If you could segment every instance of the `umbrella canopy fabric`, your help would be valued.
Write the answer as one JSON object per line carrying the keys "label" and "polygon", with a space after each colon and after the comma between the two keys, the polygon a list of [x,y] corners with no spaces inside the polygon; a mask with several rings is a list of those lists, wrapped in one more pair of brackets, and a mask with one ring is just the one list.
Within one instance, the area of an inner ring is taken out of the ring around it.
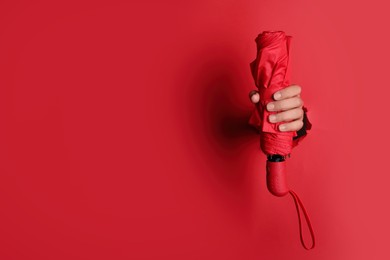
{"label": "umbrella canopy fabric", "polygon": [[264,153],[268,155],[273,154],[279,154],[285,156],[291,153],[292,149],[300,143],[306,136],[306,131],[311,129],[312,125],[307,117],[307,108],[303,106],[304,113],[305,113],[303,121],[304,123],[303,131],[293,132],[281,132],[277,129],[282,122],[276,123],[270,123],[268,120],[269,115],[276,113],[267,111],[265,108],[267,103],[273,100],[272,95],[277,91],[282,89],[290,85],[290,77],[291,71],[290,60],[291,36],[287,36],[284,31],[265,31],[259,34],[255,40],[257,44],[257,50],[256,59],[250,63],[250,67],[253,78],[260,95],[260,102],[255,105],[248,123],[261,131],[262,135],[261,147]]}

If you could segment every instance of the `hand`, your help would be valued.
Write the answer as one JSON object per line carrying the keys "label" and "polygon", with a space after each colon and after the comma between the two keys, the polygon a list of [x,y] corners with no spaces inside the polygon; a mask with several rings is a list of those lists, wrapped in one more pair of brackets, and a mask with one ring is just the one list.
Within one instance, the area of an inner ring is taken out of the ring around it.
{"label": "hand", "polygon": [[[279,91],[278,91],[273,94],[274,101],[267,103],[266,110],[278,113],[272,114],[268,117],[269,122],[273,123],[282,122],[287,122],[279,125],[279,130],[284,132],[289,131],[297,131],[301,129],[304,125],[303,120],[304,116],[303,105],[303,100],[300,98],[301,88],[299,85],[291,85]],[[260,94],[254,90],[249,93],[249,95],[252,103],[258,103],[260,100]]]}

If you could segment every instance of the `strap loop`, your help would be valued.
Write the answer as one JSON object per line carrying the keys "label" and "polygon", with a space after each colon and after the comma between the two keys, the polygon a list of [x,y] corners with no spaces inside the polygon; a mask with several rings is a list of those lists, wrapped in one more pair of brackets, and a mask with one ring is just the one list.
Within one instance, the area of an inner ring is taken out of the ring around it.
{"label": "strap loop", "polygon": [[[310,219],[303,204],[296,193],[294,191],[290,190],[289,192],[293,198],[297,211],[299,223],[300,234],[300,238],[302,246],[307,250],[313,249],[315,246],[315,238],[313,229],[311,224]],[[299,207],[302,209],[304,216],[310,232],[312,242],[312,246],[310,248],[306,246],[303,237],[301,218]]]}

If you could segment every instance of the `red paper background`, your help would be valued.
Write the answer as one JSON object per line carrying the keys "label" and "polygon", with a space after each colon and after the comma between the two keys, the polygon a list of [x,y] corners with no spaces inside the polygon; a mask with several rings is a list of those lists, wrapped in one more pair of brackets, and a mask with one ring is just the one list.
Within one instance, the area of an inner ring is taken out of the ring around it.
{"label": "red paper background", "polygon": [[[388,184],[390,180],[387,159],[389,145],[388,128],[388,67],[390,39],[387,30],[390,22],[388,1],[284,1],[216,0],[178,1],[0,1],[0,259],[171,259],[355,259],[390,259],[390,252],[387,247],[390,223]],[[299,193],[311,216],[317,239],[317,249],[307,252],[299,244],[297,216],[291,197],[277,198],[268,193],[265,184],[265,157],[259,149],[259,137],[246,125],[251,108],[247,94],[254,87],[249,67],[256,54],[255,38],[262,30],[283,30],[292,37],[292,82],[303,86],[302,96],[313,126],[309,136],[295,149],[288,163],[290,186]]]}

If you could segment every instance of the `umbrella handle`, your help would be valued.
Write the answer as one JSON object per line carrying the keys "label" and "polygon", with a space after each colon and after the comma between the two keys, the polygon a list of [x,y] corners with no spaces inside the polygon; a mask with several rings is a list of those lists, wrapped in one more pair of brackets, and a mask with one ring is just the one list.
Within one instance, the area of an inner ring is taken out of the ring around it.
{"label": "umbrella handle", "polygon": [[271,158],[269,157],[266,164],[266,173],[267,187],[270,193],[276,196],[281,197],[286,195],[289,191],[289,189],[287,185],[286,170],[286,162],[283,157],[283,156],[278,155]]}
{"label": "umbrella handle", "polygon": [[[308,250],[315,248],[315,238],[313,229],[311,223],[310,219],[303,204],[297,194],[293,191],[289,189],[287,185],[286,170],[286,162],[284,157],[280,155],[269,155],[266,166],[267,171],[266,175],[267,183],[267,187],[271,194],[280,197],[285,196],[288,192],[293,197],[297,212],[298,216],[301,243],[304,248]],[[311,247],[306,246],[303,237],[301,216],[300,212],[300,208],[301,208],[310,232],[312,243]]]}

